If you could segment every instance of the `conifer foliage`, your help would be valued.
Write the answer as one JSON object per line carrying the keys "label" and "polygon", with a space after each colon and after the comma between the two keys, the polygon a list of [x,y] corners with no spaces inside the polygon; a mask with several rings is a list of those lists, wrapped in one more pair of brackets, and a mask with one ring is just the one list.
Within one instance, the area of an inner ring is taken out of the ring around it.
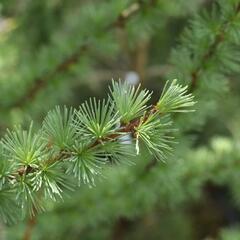
{"label": "conifer foliage", "polygon": [[87,184],[93,187],[95,177],[101,174],[104,164],[121,162],[128,157],[139,154],[141,142],[158,160],[164,160],[167,152],[171,151],[172,136],[172,123],[170,113],[175,112],[189,112],[194,103],[192,94],[186,94],[187,87],[183,87],[175,80],[166,85],[157,104],[153,105],[149,104],[151,94],[148,90],[135,87],[125,83],[113,81],[108,99],[102,100],[91,99],[80,105],[78,109],[57,107],[49,112],[42,124],[42,128],[36,131],[32,123],[27,130],[17,126],[14,130],[8,130],[6,135],[1,140],[0,194],[1,200],[0,215],[6,221],[11,221],[15,219],[13,212],[24,216],[28,214],[32,215],[44,210],[44,200],[49,199],[55,201],[62,198],[65,191],[73,190],[76,185]]}
{"label": "conifer foliage", "polygon": [[[3,50],[0,66],[1,71],[0,82],[0,131],[5,135],[0,139],[0,226],[6,230],[6,239],[18,239],[21,234],[25,240],[34,239],[128,239],[178,239],[239,239],[240,205],[239,176],[240,143],[239,120],[240,84],[239,79],[240,27],[240,0],[195,0],[191,1],[181,0],[166,1],[162,0],[84,1],[71,0],[67,1],[46,0],[24,1],[20,4],[15,0],[1,2],[4,22],[13,24],[12,29],[2,37],[0,24],[0,44]],[[105,81],[112,77],[126,78],[126,81],[113,81],[106,95]],[[26,226],[24,220],[13,226],[1,225],[3,221],[8,224],[24,218],[29,219]],[[138,78],[147,89],[128,84]],[[93,97],[81,104],[85,97],[94,94],[108,96],[103,99]],[[6,128],[18,122],[23,124],[5,132]],[[76,107],[54,107],[56,104]],[[29,116],[35,120],[30,125]],[[0,230],[0,239],[5,238]],[[164,84],[166,79],[180,79],[168,81]],[[193,96],[198,100],[196,106]],[[178,35],[182,31],[180,41]],[[43,211],[47,213],[37,215]]]}

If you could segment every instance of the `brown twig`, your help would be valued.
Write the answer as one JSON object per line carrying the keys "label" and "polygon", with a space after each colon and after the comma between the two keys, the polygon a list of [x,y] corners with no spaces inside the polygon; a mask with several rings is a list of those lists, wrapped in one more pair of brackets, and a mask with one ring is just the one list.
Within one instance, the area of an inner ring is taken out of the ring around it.
{"label": "brown twig", "polygon": [[[23,240],[31,240],[32,238],[33,231],[35,226],[36,226],[37,222],[37,218],[38,214],[37,210],[35,206],[33,206],[33,211],[31,215],[30,215],[28,220],[27,221],[25,231],[23,235]],[[38,198],[41,199],[43,195],[42,191],[39,191],[38,194]]]}
{"label": "brown twig", "polygon": [[23,236],[23,240],[31,240],[32,233],[37,221],[36,220],[36,215],[31,217],[30,217],[28,221],[27,222],[26,228]]}
{"label": "brown twig", "polygon": [[58,74],[69,70],[73,65],[77,63],[79,59],[84,53],[88,48],[89,47],[85,44],[80,47],[70,56],[63,60],[60,64],[56,66],[54,70],[34,80],[34,85],[30,87],[25,95],[24,95],[19,99],[15,102],[11,104],[11,107],[19,107],[23,105],[27,102],[34,99],[37,93],[43,88],[47,86],[48,82],[52,79]]}
{"label": "brown twig", "polygon": [[148,163],[145,167],[144,169],[144,173],[146,173],[150,172],[152,168],[156,166],[158,162],[156,158],[155,158],[150,161]]}
{"label": "brown twig", "polygon": [[129,218],[122,216],[121,218],[120,216],[113,226],[113,229],[112,236],[111,236],[113,240],[119,240],[124,239],[125,233],[126,235],[126,230],[130,228],[130,227],[134,222],[135,221],[131,221]]}
{"label": "brown twig", "polygon": [[121,28],[125,27],[126,22],[137,13],[140,10],[141,4],[139,0],[138,2],[136,2],[129,6],[127,9],[123,10],[117,18],[116,21],[111,24],[111,26],[115,27],[119,27]]}

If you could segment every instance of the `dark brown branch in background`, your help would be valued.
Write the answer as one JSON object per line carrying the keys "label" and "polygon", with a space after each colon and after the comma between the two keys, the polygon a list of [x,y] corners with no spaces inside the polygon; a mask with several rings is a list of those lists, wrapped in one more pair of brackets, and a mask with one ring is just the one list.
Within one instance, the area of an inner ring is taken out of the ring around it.
{"label": "dark brown branch in background", "polygon": [[199,77],[201,71],[204,67],[205,62],[212,57],[215,52],[215,51],[219,45],[224,39],[225,28],[223,28],[221,32],[216,36],[215,40],[210,46],[208,50],[205,55],[204,55],[200,64],[193,72],[192,70],[191,77],[191,81],[190,90],[192,91],[196,88]]}
{"label": "dark brown branch in background", "polygon": [[130,18],[132,17],[139,11],[141,6],[140,1],[139,1],[135,3],[134,3],[127,8],[128,9],[123,10],[117,18],[115,22],[114,23],[109,26],[111,27],[118,27],[122,28],[126,26],[125,25]]}
{"label": "dark brown branch in background", "polygon": [[[78,48],[78,49],[65,59],[51,71],[35,79],[33,83],[33,86],[29,88],[25,94],[10,105],[9,107],[19,107],[23,106],[26,102],[33,100],[39,91],[45,87],[46,87],[50,80],[54,78],[58,73],[62,73],[68,71],[71,67],[72,66],[78,62],[83,54],[87,51],[90,46],[86,44],[82,45]],[[114,27],[124,27],[129,20],[135,15],[143,8],[148,4],[141,2],[143,1],[137,1],[121,12],[114,22],[108,26],[111,26],[105,30],[109,31]],[[149,0],[148,5],[153,6],[156,1],[157,0]]]}
{"label": "dark brown branch in background", "polygon": [[135,221],[132,221],[126,217],[119,217],[117,223],[116,221],[114,225],[113,226],[113,230],[111,238],[114,240],[119,240],[124,239],[125,234],[128,229],[129,229],[134,222]]}
{"label": "dark brown branch in background", "polygon": [[153,7],[156,5],[157,1],[158,0],[150,0],[147,2],[141,1],[143,0],[138,0],[120,13],[115,22],[114,22],[109,26],[112,27],[117,27],[124,28],[127,22],[143,8],[147,5]]}
{"label": "dark brown branch in background", "polygon": [[150,161],[149,162],[145,167],[144,169],[144,173],[148,173],[152,168],[156,166],[158,162],[156,158],[155,158]]}
{"label": "dark brown branch in background", "polygon": [[31,240],[32,233],[34,228],[36,224],[36,216],[34,216],[30,218],[29,219],[27,222],[26,228],[23,236],[23,240]]}
{"label": "dark brown branch in background", "polygon": [[149,55],[150,39],[148,38],[146,38],[136,44],[136,47],[132,53],[132,66],[133,70],[137,72],[139,76],[140,80],[140,83],[143,84],[145,79],[146,79],[146,74],[147,70],[146,68],[148,61]]}
{"label": "dark brown branch in background", "polygon": [[65,72],[69,70],[71,66],[72,66],[77,63],[80,57],[87,49],[87,45],[82,45],[79,49],[70,56],[62,61],[53,71],[46,74],[34,80],[34,85],[28,89],[27,93],[24,94],[21,98],[16,101],[18,102],[14,102],[11,107],[20,107],[26,103],[28,101],[33,100],[38,92],[43,88],[47,86],[48,82],[52,79],[59,73]]}
{"label": "dark brown branch in background", "polygon": [[[32,239],[33,231],[37,223],[37,218],[38,214],[36,209],[33,205],[33,213],[29,217],[26,223],[26,225],[25,232],[24,232],[22,240],[30,240]],[[40,191],[39,190],[38,195],[39,199],[43,198],[42,197],[42,192]]]}

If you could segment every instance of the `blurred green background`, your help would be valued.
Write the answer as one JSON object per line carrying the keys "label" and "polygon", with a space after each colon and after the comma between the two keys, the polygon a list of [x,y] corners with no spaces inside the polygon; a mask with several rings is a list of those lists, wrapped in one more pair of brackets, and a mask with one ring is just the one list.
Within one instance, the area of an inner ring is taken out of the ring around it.
{"label": "blurred green background", "polygon": [[[240,32],[239,1],[233,0],[223,1],[201,0],[145,0],[139,1],[121,0],[0,0],[0,131],[1,135],[18,123],[26,126],[33,120],[40,125],[46,113],[56,105],[76,106],[93,95],[102,99],[106,94],[112,78],[116,80],[120,78],[133,84],[139,84],[153,91],[153,101],[157,101],[167,79],[178,78],[181,83],[188,84],[197,101],[196,112],[176,118],[178,131],[178,143],[174,152],[165,163],[160,162],[148,171],[143,171],[152,158],[147,153],[134,158],[135,166],[106,166],[104,172],[105,178],[98,181],[95,188],[81,186],[77,191],[66,196],[63,202],[49,203],[46,213],[38,215],[31,233],[31,240],[91,239],[132,239],[221,240],[240,240],[240,108]],[[0,224],[0,239],[22,239],[29,226],[29,220],[9,226]]]}

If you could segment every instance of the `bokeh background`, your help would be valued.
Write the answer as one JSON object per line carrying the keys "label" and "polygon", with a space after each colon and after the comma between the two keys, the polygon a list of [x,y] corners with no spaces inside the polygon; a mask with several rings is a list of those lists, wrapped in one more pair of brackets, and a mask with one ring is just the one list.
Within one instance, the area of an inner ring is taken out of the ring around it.
{"label": "bokeh background", "polygon": [[167,79],[178,79],[181,83],[189,85],[190,90],[197,97],[196,112],[181,116],[176,116],[178,144],[165,163],[161,162],[148,167],[153,157],[144,152],[139,156],[132,159],[135,165],[106,166],[104,173],[105,178],[97,181],[96,187],[91,188],[84,186],[66,196],[63,202],[49,203],[46,213],[38,215],[34,223],[28,220],[9,226],[0,224],[0,239],[14,240],[21,239],[32,224],[31,240],[123,239],[202,240],[240,240],[240,61],[240,2],[235,0],[216,1],[210,0],[140,0],[0,0],[0,132],[3,136],[7,129],[19,123],[27,127],[32,119],[39,127],[46,113],[56,105],[63,105],[76,107],[91,96],[102,98],[106,96],[111,79],[127,81],[131,84],[139,84],[153,91],[153,103],[157,100]]}

